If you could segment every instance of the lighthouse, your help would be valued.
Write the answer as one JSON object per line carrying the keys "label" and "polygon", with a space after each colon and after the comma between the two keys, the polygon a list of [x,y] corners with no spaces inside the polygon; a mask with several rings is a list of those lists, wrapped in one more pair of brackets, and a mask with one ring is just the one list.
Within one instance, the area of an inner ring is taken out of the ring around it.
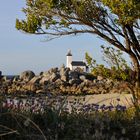
{"label": "lighthouse", "polygon": [[72,61],[72,57],[71,50],[69,50],[66,56],[66,66],[68,69],[69,67],[71,71],[72,69],[72,64],[71,66]]}

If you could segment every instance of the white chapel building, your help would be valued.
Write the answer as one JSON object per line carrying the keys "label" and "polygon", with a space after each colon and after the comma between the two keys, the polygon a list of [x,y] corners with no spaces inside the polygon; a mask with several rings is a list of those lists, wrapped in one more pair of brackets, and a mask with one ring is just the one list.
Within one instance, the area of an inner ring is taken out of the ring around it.
{"label": "white chapel building", "polygon": [[69,68],[71,69],[69,70],[74,70],[80,68],[82,70],[84,71],[82,72],[87,72],[88,71],[88,67],[84,61],[72,61],[72,54],[70,50],[69,50],[66,56],[66,67]]}

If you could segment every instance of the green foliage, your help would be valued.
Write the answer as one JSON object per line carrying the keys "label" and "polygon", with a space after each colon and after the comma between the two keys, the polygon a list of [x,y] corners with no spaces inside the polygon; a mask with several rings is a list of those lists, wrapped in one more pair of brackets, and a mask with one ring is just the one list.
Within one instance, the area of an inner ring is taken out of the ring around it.
{"label": "green foliage", "polygon": [[116,14],[118,17],[117,16],[117,21],[122,24],[131,24],[136,21],[136,20],[140,18],[140,11],[137,9],[140,9],[140,4],[139,0],[112,0],[114,1],[110,0],[100,0],[111,9],[112,13]]}
{"label": "green foliage", "polygon": [[127,64],[127,63],[123,57],[123,53],[119,50],[115,49],[112,47],[107,47],[101,46],[103,54],[104,61],[107,62],[108,66],[109,64],[111,68],[111,72],[110,75],[113,79],[117,79],[128,80],[130,76],[129,74],[130,68]]}
{"label": "green foliage", "polygon": [[96,65],[96,67],[94,67],[91,71],[92,74],[96,76],[100,75],[101,76],[102,76],[106,78],[110,78],[111,76],[110,70],[104,67],[104,65]]}
{"label": "green foliage", "polygon": [[124,70],[129,68],[126,61],[123,57],[123,55],[122,51],[118,50],[119,49],[115,49],[112,47],[107,47],[101,46],[102,50],[103,56],[104,61],[111,67],[115,67],[117,70]]}
{"label": "green foliage", "polygon": [[85,55],[86,61],[88,65],[90,68],[91,72],[94,76],[98,76],[99,75],[105,77],[103,78],[108,78],[122,80],[130,80],[130,74],[129,74],[131,69],[130,69],[122,55],[124,54],[119,50],[117,50],[111,47],[107,47],[101,46],[102,50],[103,56],[104,61],[110,66],[110,68],[106,68],[104,65],[100,65],[96,63],[96,60],[95,60],[90,56],[89,55],[86,51]]}
{"label": "green foliage", "polygon": [[[63,26],[69,28],[68,24],[69,25],[75,25],[75,23],[77,23],[76,25],[92,25],[92,23],[97,23],[98,25],[98,20],[102,20],[101,21],[105,20],[108,16],[106,5],[108,7],[115,18],[111,19],[118,22],[115,23],[122,24],[131,24],[140,18],[140,10],[139,12],[140,7],[140,3],[136,0],[99,0],[68,0],[26,0],[26,2],[27,8],[24,8],[23,11],[26,15],[27,16],[26,20],[19,21],[18,19],[16,22],[16,27],[18,30],[22,30],[29,33],[33,33],[40,32],[37,27],[41,27],[40,28],[44,26],[44,24],[48,25],[46,29],[50,29],[54,24],[53,20],[57,21],[55,23],[56,27],[61,27],[61,25],[65,25]],[[75,31],[75,27],[72,26],[73,30],[74,31]],[[65,26],[66,24],[67,22],[67,26]],[[34,18],[35,15],[35,20]]]}
{"label": "green foliage", "polygon": [[96,64],[96,60],[94,60],[86,51],[85,56],[85,58],[88,65],[89,68],[90,66],[91,70]]}
{"label": "green foliage", "polygon": [[27,19],[27,23],[26,21],[22,21],[20,22],[17,18],[16,23],[16,27],[18,30],[22,28],[23,28],[24,31],[30,33],[35,33],[38,29],[39,31],[39,29],[41,25],[41,19],[40,18],[33,15],[33,14],[29,14],[31,15],[28,15]]}

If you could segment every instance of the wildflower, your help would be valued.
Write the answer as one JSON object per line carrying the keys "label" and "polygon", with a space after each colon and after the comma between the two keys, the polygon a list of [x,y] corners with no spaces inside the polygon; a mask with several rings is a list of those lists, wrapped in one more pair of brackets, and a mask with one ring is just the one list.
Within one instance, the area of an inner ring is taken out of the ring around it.
{"label": "wildflower", "polygon": [[121,110],[121,106],[119,104],[116,106],[116,110],[119,111]]}
{"label": "wildflower", "polygon": [[105,109],[105,105],[104,103],[101,107],[100,105],[100,108],[103,112]]}
{"label": "wildflower", "polygon": [[95,110],[98,111],[99,110],[99,106],[95,106]]}
{"label": "wildflower", "polygon": [[111,105],[107,107],[109,111],[112,111],[114,107],[112,106],[114,105]]}
{"label": "wildflower", "polygon": [[127,110],[126,109],[126,106],[122,106],[121,109],[123,111]]}

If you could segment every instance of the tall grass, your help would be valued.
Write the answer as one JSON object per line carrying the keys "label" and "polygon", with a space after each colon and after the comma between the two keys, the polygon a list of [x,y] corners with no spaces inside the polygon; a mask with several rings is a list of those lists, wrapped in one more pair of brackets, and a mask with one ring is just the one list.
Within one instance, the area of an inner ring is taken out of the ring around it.
{"label": "tall grass", "polygon": [[114,110],[98,110],[92,109],[93,106],[88,107],[88,111],[83,105],[83,109],[77,111],[74,105],[76,104],[74,100],[72,108],[73,107],[71,112],[67,111],[64,107],[65,99],[61,101],[61,105],[58,107],[54,107],[54,102],[46,105],[43,113],[30,111],[16,110],[11,108],[7,108],[3,106],[2,101],[3,100],[1,97],[0,116],[0,140],[134,140],[132,139],[139,140],[140,138],[140,118],[135,116],[135,111],[132,107],[131,109],[119,110],[117,108]]}

